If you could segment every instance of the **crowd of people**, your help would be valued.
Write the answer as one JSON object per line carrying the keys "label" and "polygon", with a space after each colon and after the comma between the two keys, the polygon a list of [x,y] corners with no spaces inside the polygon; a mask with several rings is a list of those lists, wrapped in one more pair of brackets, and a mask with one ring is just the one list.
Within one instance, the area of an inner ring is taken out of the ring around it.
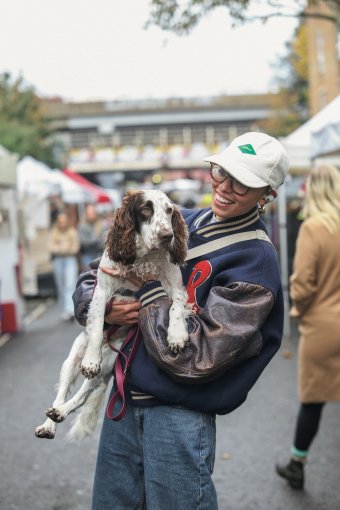
{"label": "crowd of people", "polygon": [[69,216],[66,211],[62,210],[56,211],[55,220],[51,229],[48,247],[51,259],[59,306],[63,320],[72,320],[74,317],[72,295],[74,291],[79,273],[86,270],[90,261],[102,255],[104,247],[108,223],[105,219],[99,216],[95,206],[89,203],[85,209],[84,216],[79,223],[78,227],[73,226]]}

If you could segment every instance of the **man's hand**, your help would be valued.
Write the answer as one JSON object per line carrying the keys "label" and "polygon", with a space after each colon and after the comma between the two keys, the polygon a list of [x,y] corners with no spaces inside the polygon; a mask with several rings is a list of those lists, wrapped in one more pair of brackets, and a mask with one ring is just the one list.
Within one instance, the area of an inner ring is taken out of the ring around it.
{"label": "man's hand", "polygon": [[[133,325],[138,323],[138,314],[141,307],[141,304],[139,300],[131,301],[114,300],[112,303],[111,310],[104,318],[105,322],[110,324],[127,325]],[[127,280],[138,288],[144,285],[147,281],[151,281],[156,278],[151,274],[146,278],[142,278],[138,276],[132,271],[130,272],[123,278],[120,274],[119,270],[106,267],[102,267],[98,268],[106,274],[113,277],[118,277]]]}
{"label": "man's hand", "polygon": [[138,314],[141,307],[141,303],[137,300],[133,302],[121,301],[112,301],[111,311],[106,315],[104,319],[106,323],[110,324],[127,325],[133,325],[138,323]]}

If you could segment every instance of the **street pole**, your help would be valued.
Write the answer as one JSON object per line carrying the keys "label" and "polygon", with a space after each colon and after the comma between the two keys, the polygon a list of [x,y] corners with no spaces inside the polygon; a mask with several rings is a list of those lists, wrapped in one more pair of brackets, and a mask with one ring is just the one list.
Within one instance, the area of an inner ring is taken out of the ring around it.
{"label": "street pole", "polygon": [[286,196],[286,186],[284,183],[280,188],[278,196],[278,214],[279,232],[280,254],[280,259],[281,277],[283,290],[284,308],[284,337],[291,337],[290,319],[289,312],[290,307],[289,302],[289,286],[288,263],[288,255],[287,232]]}

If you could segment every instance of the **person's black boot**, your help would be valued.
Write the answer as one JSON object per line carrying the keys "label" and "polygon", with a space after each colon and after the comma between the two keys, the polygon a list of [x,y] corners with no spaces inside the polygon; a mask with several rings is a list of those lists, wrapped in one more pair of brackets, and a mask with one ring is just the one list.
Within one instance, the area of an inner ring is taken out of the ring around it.
{"label": "person's black boot", "polygon": [[288,464],[284,465],[276,464],[276,471],[281,477],[286,479],[290,486],[295,489],[300,489],[300,490],[304,488],[304,463],[293,459],[291,459]]}

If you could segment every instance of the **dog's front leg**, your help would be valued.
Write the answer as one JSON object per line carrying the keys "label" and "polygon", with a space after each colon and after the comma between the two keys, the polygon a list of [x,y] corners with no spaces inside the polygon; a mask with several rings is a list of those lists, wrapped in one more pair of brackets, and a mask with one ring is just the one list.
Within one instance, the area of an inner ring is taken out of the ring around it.
{"label": "dog's front leg", "polygon": [[186,320],[188,313],[186,302],[187,302],[187,295],[182,283],[182,277],[181,272],[178,266],[171,265],[171,269],[166,273],[165,280],[166,289],[169,296],[172,301],[172,305],[169,312],[169,323],[167,341],[168,339],[169,348],[174,352],[176,352],[183,349],[187,343],[189,338],[187,329]]}
{"label": "dog's front leg", "polygon": [[101,355],[101,347],[103,339],[103,334],[104,312],[106,304],[106,291],[97,284],[91,304],[85,332],[88,342],[88,346],[81,365],[81,370],[84,376],[88,379],[90,379],[96,376],[100,373]]}
{"label": "dog's front leg", "polygon": [[[97,275],[97,283],[90,306],[85,332],[87,336],[88,344],[81,366],[81,370],[83,374],[87,379],[91,379],[100,373],[100,368],[102,357],[101,352],[103,337],[103,328],[106,303],[112,295],[115,279],[101,271],[99,267]],[[107,267],[112,267],[112,263],[104,254],[100,264]]]}

